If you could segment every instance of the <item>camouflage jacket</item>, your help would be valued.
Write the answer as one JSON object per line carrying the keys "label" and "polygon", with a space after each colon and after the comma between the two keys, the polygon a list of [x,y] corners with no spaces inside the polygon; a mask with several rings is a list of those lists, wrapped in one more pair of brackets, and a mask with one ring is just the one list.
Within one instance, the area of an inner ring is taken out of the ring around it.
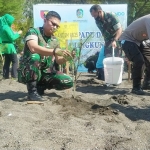
{"label": "camouflage jacket", "polygon": [[[25,62],[30,59],[32,54],[27,45],[27,41],[31,39],[32,39],[32,35],[36,35],[38,38],[38,45],[43,46],[41,47],[46,47],[52,49],[56,48],[54,47],[59,47],[59,42],[57,38],[53,36],[49,37],[45,36],[43,33],[43,27],[39,27],[41,28],[30,28],[27,33],[25,37],[25,43],[24,52],[23,56],[22,61]],[[45,57],[44,55],[43,59],[41,56],[41,64],[42,64],[40,69],[42,70],[45,69],[50,68],[50,66],[52,63],[52,56],[47,56]]]}
{"label": "camouflage jacket", "polygon": [[104,12],[104,19],[102,20],[98,19],[97,21],[96,19],[96,24],[98,28],[99,28],[104,38],[105,42],[107,42],[111,40],[115,37],[116,32],[121,26],[121,25],[118,18],[117,17],[114,13],[112,13]]}

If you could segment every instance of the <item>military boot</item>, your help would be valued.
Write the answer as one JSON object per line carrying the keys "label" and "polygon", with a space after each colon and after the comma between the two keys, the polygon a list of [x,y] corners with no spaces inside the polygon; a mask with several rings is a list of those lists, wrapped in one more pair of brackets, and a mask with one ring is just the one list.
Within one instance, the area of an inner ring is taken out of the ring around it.
{"label": "military boot", "polygon": [[28,100],[33,101],[41,101],[46,100],[40,96],[37,91],[37,85],[36,81],[34,81],[32,82],[27,83],[28,96]]}
{"label": "military boot", "polygon": [[37,91],[39,95],[44,95],[44,91],[46,90],[46,86],[44,85],[37,85]]}

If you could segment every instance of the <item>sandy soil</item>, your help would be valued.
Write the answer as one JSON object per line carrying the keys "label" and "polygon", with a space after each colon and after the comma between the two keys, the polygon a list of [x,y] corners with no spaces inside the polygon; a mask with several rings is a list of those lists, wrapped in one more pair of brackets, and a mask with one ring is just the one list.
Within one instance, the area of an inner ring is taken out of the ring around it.
{"label": "sandy soil", "polygon": [[26,86],[10,79],[0,81],[0,150],[150,150],[150,92],[149,90],[145,96],[139,96],[131,94],[131,83],[127,81],[127,75],[125,74],[121,85],[117,86],[111,86],[107,87],[103,85],[103,82],[95,79],[95,75],[91,74],[83,74],[79,79],[77,86],[77,99],[72,99],[72,90],[59,91],[53,90],[47,90],[44,96],[48,100],[41,104],[27,104],[27,93]]}

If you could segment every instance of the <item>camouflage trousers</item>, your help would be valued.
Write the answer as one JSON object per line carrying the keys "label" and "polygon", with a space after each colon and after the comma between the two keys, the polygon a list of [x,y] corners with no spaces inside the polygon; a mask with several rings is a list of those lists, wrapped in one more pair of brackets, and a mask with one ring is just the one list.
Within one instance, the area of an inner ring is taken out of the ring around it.
{"label": "camouflage trousers", "polygon": [[[50,69],[50,64],[44,64],[41,59],[41,57],[37,54],[32,54],[32,56],[28,59],[24,60],[23,58],[21,61],[18,70],[18,82],[26,84],[26,83],[34,81],[37,81],[37,85],[39,86],[43,86],[46,89],[52,89],[61,90],[70,88],[73,86],[73,82],[71,77],[65,74],[58,71],[55,71]],[[49,67],[47,70],[48,65]]]}

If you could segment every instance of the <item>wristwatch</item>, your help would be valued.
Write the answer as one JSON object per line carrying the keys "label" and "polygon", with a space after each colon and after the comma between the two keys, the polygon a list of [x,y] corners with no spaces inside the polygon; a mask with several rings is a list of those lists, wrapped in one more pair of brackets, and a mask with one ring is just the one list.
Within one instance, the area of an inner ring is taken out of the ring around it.
{"label": "wristwatch", "polygon": [[55,56],[55,53],[57,49],[61,49],[57,47],[55,47],[53,51],[53,55]]}

